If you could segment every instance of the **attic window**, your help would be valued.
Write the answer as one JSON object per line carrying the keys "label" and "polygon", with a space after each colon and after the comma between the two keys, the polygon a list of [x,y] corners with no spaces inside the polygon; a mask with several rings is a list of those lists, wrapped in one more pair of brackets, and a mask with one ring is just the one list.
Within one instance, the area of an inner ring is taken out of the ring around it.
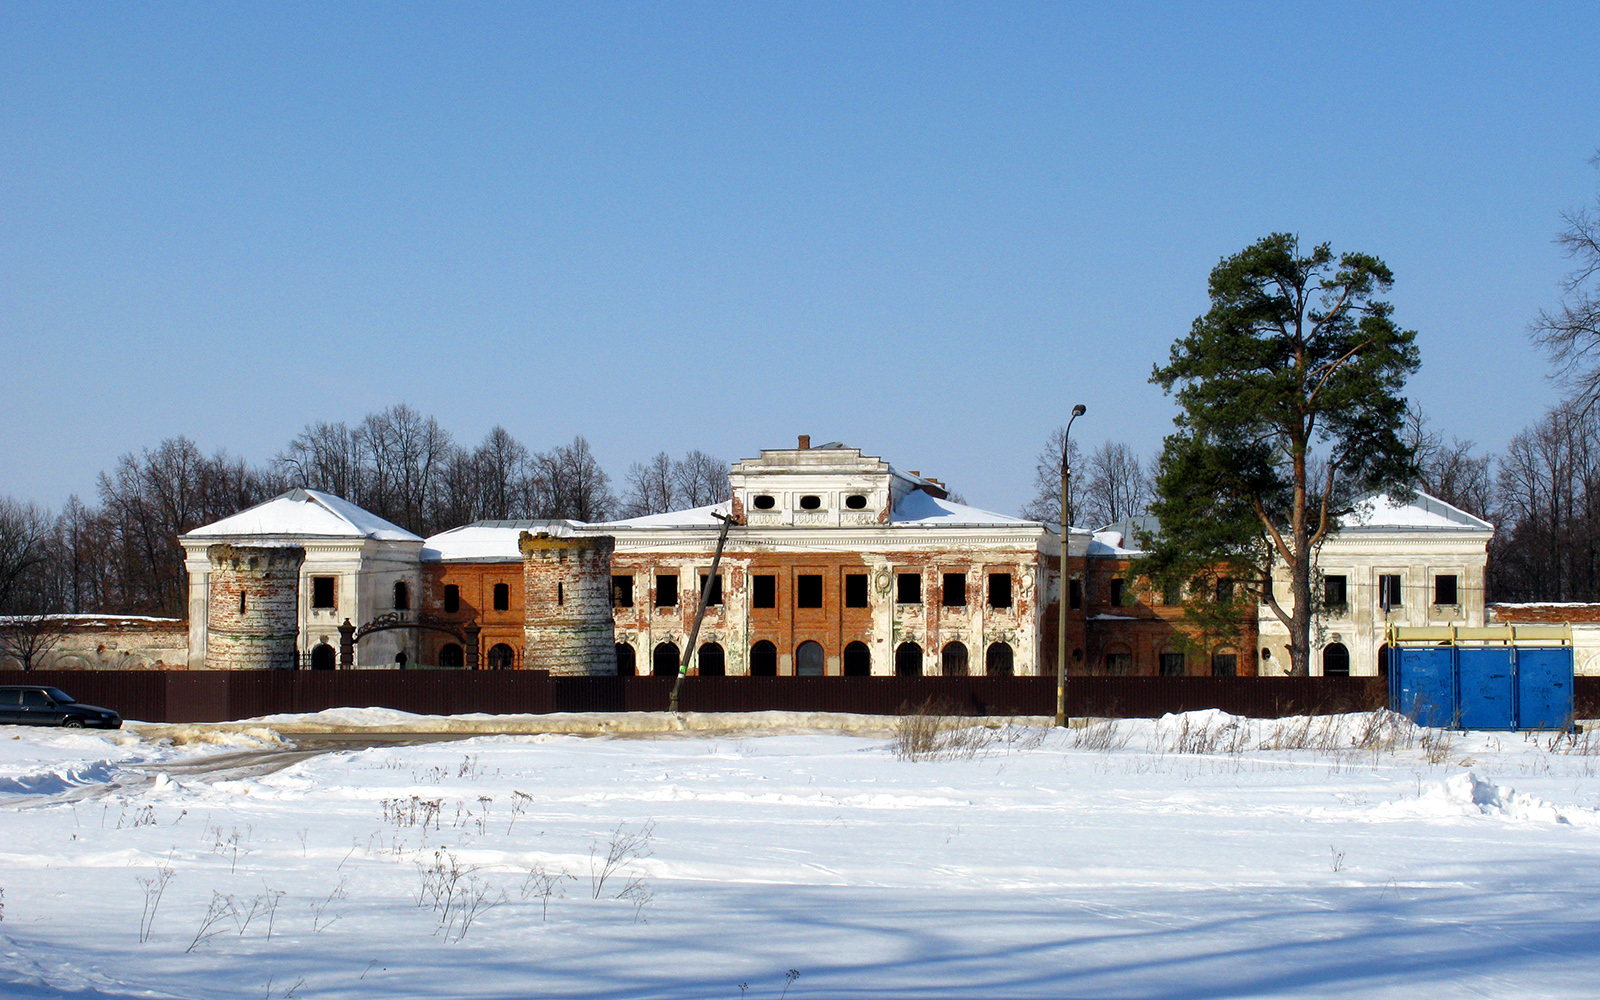
{"label": "attic window", "polygon": [[752,505],[755,509],[762,510],[769,510],[775,508],[775,500],[773,496],[766,494],[753,496]]}
{"label": "attic window", "polygon": [[805,495],[800,497],[799,504],[800,508],[804,510],[817,510],[821,508],[821,497],[814,495]]}
{"label": "attic window", "polygon": [[867,504],[867,499],[865,495],[857,494],[848,496],[845,500],[845,505],[848,509],[855,510],[861,510],[866,508]]}

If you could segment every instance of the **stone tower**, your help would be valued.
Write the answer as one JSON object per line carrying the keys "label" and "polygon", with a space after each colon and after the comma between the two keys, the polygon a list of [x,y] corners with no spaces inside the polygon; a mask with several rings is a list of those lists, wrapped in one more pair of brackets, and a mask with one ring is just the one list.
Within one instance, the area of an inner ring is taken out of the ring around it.
{"label": "stone tower", "polygon": [[296,646],[299,624],[299,577],[306,550],[298,546],[273,547],[214,544],[205,549],[211,567],[207,611],[208,634],[204,666],[209,669],[290,669],[296,667]]}
{"label": "stone tower", "polygon": [[518,542],[524,559],[525,621],[524,667],[547,670],[553,675],[613,675],[617,674],[610,579],[614,537],[606,535],[559,537],[542,532],[536,535],[523,531]]}

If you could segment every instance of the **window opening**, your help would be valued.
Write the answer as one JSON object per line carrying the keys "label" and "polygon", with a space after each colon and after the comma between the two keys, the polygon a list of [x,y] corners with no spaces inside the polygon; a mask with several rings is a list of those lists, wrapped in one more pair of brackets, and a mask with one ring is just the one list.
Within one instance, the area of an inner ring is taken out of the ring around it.
{"label": "window opening", "polygon": [[1234,580],[1230,578],[1219,578],[1216,583],[1216,602],[1220,605],[1232,604],[1234,597]]}
{"label": "window opening", "polygon": [[847,574],[844,579],[845,587],[845,607],[854,608],[865,608],[869,606],[868,576],[864,574]]}
{"label": "window opening", "polygon": [[679,671],[679,651],[676,645],[669,641],[658,644],[654,649],[652,657],[652,673],[656,676],[676,676]]}
{"label": "window opening", "polygon": [[612,594],[614,607],[632,607],[634,602],[634,578],[630,575],[612,575]]}
{"label": "window opening", "polygon": [[1435,586],[1434,605],[1454,605],[1458,603],[1457,584],[1457,575],[1435,575]]}
{"label": "window opening", "polygon": [[488,655],[488,666],[494,670],[509,670],[514,668],[515,660],[515,653],[510,645],[503,643],[499,643],[490,648]]}
{"label": "window opening", "polygon": [[921,575],[916,573],[902,573],[897,575],[897,604],[918,604],[922,603],[921,590]]}
{"label": "window opening", "polygon": [[919,645],[908,642],[900,644],[896,649],[895,656],[895,672],[897,676],[908,677],[921,676],[923,655]]}
{"label": "window opening", "polygon": [[1105,672],[1109,676],[1130,676],[1133,672],[1132,656],[1131,652],[1119,651],[1117,652],[1109,652],[1104,655]]}
{"label": "window opening", "polygon": [[454,643],[446,643],[441,647],[439,661],[440,667],[453,668],[461,668],[464,664],[464,652],[462,646]]}
{"label": "window opening", "polygon": [[1379,597],[1380,607],[1385,610],[1402,606],[1402,588],[1400,575],[1392,575],[1387,574],[1379,576]]}
{"label": "window opening", "polygon": [[509,586],[505,583],[496,583],[493,587],[493,609],[499,611],[506,611],[509,607]]}
{"label": "window opening", "polygon": [[636,653],[632,645],[627,643],[615,643],[618,676],[635,676],[637,672],[636,667]]}
{"label": "window opening", "polygon": [[823,646],[814,641],[807,641],[800,644],[796,652],[796,676],[823,676],[825,672],[825,659]]}
{"label": "window opening", "polygon": [[669,608],[678,606],[678,590],[679,580],[676,575],[657,575],[656,580],[655,608]]}
{"label": "window opening", "polygon": [[968,672],[968,650],[964,643],[953,641],[945,646],[941,655],[941,671],[944,676],[966,676]]}
{"label": "window opening", "polygon": [[1082,580],[1075,578],[1069,579],[1069,608],[1074,609],[1080,609],[1083,604],[1083,589]]}
{"label": "window opening", "polygon": [[1330,677],[1348,677],[1350,673],[1350,658],[1348,649],[1343,643],[1335,642],[1324,647],[1323,654],[1323,675]]}
{"label": "window opening", "polygon": [[1181,590],[1181,585],[1177,583],[1169,583],[1164,585],[1163,590],[1163,605],[1173,607],[1181,605],[1182,601]]}
{"label": "window opening", "polygon": [[796,607],[801,608],[815,608],[819,609],[823,607],[823,580],[821,575],[807,575],[803,574],[796,577]]}
{"label": "window opening", "polygon": [[864,495],[857,494],[846,497],[845,501],[845,505],[848,509],[855,510],[861,510],[866,508],[867,504],[867,497]]}
{"label": "window opening", "polygon": [[331,609],[335,607],[335,577],[319,576],[312,579],[313,586],[312,607],[318,609]]}
{"label": "window opening", "polygon": [[[723,604],[723,577],[719,572],[712,583],[707,601],[708,606],[719,606]],[[701,573],[698,578],[700,589],[704,592],[707,578],[707,574]]]}
{"label": "window opening", "polygon": [[332,646],[325,642],[313,647],[311,657],[311,669],[316,670],[334,670],[336,663],[336,654]]}
{"label": "window opening", "polygon": [[749,672],[751,676],[763,676],[767,677],[776,676],[777,672],[777,654],[775,645],[769,641],[763,640],[753,644],[750,654]]}
{"label": "window opening", "polygon": [[247,612],[246,601],[246,591],[241,591],[239,595],[239,614],[243,615]]}
{"label": "window opening", "polygon": [[753,496],[752,505],[755,509],[762,510],[772,510],[775,506],[776,502],[773,496],[765,494]]}
{"label": "window opening", "polygon": [[776,577],[772,575],[757,575],[753,577],[752,604],[753,608],[776,608]]}
{"label": "window opening", "polygon": [[1161,676],[1184,676],[1186,672],[1186,659],[1185,654],[1178,652],[1164,652],[1159,655],[1159,670]]}
{"label": "window opening", "polygon": [[459,611],[460,607],[460,593],[458,585],[450,584],[445,586],[444,591],[444,596],[443,605],[445,613],[455,613]]}
{"label": "window opening", "polygon": [[814,495],[805,495],[800,497],[799,502],[799,507],[804,510],[817,510],[821,508],[821,497]]}
{"label": "window opening", "polygon": [[1109,600],[1110,605],[1115,606],[1122,606],[1124,602],[1124,596],[1125,580],[1121,578],[1112,578],[1109,582],[1110,595]]}
{"label": "window opening", "polygon": [[409,591],[408,584],[404,581],[398,581],[394,584],[393,593],[393,605],[396,610],[409,610]]}
{"label": "window opening", "polygon": [[1012,576],[1008,573],[990,573],[989,578],[989,607],[997,609],[1007,609],[1013,606],[1012,588]]}
{"label": "window opening", "polygon": [[942,580],[942,589],[943,607],[966,607],[966,576],[962,573],[945,573]]}
{"label": "window opening", "polygon": [[843,653],[842,664],[843,675],[848,677],[859,676],[863,677],[871,675],[871,656],[869,646],[856,640],[847,645]]}
{"label": "window opening", "polygon": [[1014,676],[1014,651],[1008,643],[1002,642],[994,642],[988,648],[985,659],[985,671],[988,676]]}
{"label": "window opening", "polygon": [[564,605],[564,583],[559,581],[558,580],[557,589],[557,602],[558,606]]}
{"label": "window opening", "polygon": [[697,665],[698,675],[704,677],[723,677],[726,673],[724,648],[716,643],[706,643],[701,645],[697,651]]}
{"label": "window opening", "polygon": [[1331,608],[1341,608],[1347,605],[1347,578],[1343,575],[1325,575],[1324,580],[1324,605]]}
{"label": "window opening", "polygon": [[1212,655],[1212,677],[1232,677],[1237,676],[1237,654],[1232,652],[1217,652]]}

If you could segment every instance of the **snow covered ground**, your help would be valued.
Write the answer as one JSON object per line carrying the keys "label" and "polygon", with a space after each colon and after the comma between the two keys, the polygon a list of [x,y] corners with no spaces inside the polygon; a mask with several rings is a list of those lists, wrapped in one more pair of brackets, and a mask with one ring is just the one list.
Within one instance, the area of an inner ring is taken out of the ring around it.
{"label": "snow covered ground", "polygon": [[195,762],[272,742],[268,731],[179,746],[114,735],[0,728],[0,994],[9,997],[464,997],[869,998],[1596,997],[1600,989],[1600,742],[1562,743],[1505,733],[1449,736],[1375,725],[1371,716],[1252,723],[1210,713],[1073,730],[985,729],[930,759],[902,759],[884,736],[813,734],[597,738],[541,734],[330,753],[260,776],[205,775]]}

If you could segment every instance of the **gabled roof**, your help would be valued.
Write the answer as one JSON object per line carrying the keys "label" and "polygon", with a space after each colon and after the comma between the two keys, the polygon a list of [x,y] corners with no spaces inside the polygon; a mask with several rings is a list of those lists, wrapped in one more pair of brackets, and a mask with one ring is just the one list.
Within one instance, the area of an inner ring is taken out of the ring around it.
{"label": "gabled roof", "polygon": [[891,517],[891,526],[927,528],[967,526],[1004,526],[1024,528],[1040,528],[1042,523],[997,513],[938,498],[919,489],[906,493],[894,507]]}
{"label": "gabled roof", "polygon": [[520,562],[523,558],[519,545],[520,536],[525,531],[536,534],[542,532],[555,536],[565,537],[578,533],[573,529],[584,527],[583,521],[527,519],[523,520],[484,520],[429,536],[420,552],[420,562]]}
{"label": "gabled roof", "polygon": [[595,524],[596,531],[614,528],[669,528],[692,527],[718,527],[722,523],[714,514],[728,515],[730,508],[730,501],[723,501],[716,504]]}
{"label": "gabled roof", "polygon": [[389,541],[423,541],[420,537],[342,498],[320,491],[296,488],[274,498],[214,523],[197,528],[182,537],[189,538],[273,537],[360,538]]}
{"label": "gabled roof", "polygon": [[1341,531],[1373,530],[1384,531],[1435,531],[1444,530],[1493,532],[1494,525],[1419,490],[1409,502],[1400,502],[1385,494],[1376,494],[1356,504],[1352,513],[1341,518]]}

